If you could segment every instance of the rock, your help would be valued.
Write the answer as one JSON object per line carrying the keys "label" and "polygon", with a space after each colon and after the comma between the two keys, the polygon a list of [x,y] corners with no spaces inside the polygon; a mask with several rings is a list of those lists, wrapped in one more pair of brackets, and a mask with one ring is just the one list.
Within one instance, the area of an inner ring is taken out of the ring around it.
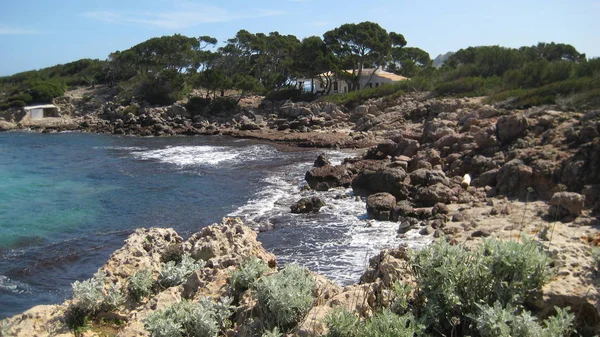
{"label": "rock", "polygon": [[413,218],[408,218],[400,223],[400,224],[397,231],[399,234],[404,234],[411,230],[416,228],[418,223],[418,220]]}
{"label": "rock", "polygon": [[497,182],[497,178],[499,169],[493,169],[482,173],[479,177],[479,186],[486,187],[484,186],[489,186],[493,187],[496,186]]}
{"label": "rock", "polygon": [[416,186],[427,186],[436,184],[440,183],[446,185],[448,184],[448,180],[444,172],[436,170],[431,170],[422,168],[414,171],[410,173],[410,179],[411,185]]}
{"label": "rock", "polygon": [[310,187],[318,191],[326,191],[332,188],[341,187],[348,187],[352,182],[352,178],[345,165],[333,166],[328,165],[326,166],[314,168],[307,172],[305,176],[305,179]]}
{"label": "rock", "polygon": [[393,214],[396,203],[396,198],[392,195],[388,193],[385,192],[381,193],[377,193],[369,196],[366,203],[367,211],[370,218],[382,221],[387,221],[392,219]]}
{"label": "rock", "polygon": [[421,235],[430,235],[434,233],[435,231],[435,229],[431,226],[427,226],[423,228],[419,231],[420,236]]}
{"label": "rock", "polygon": [[582,145],[574,155],[563,162],[561,180],[562,184],[567,185],[570,191],[580,192],[585,185],[600,185],[600,138],[597,138],[592,142]]}
{"label": "rock", "polygon": [[448,187],[440,183],[429,186],[419,188],[414,198],[415,202],[423,206],[433,206],[437,203],[442,203],[447,204],[451,203],[454,192]]}
{"label": "rock", "polygon": [[514,196],[525,200],[528,196],[528,188],[532,186],[532,180],[533,172],[532,168],[526,165],[519,159],[513,159],[500,168],[497,175],[497,183],[496,187],[499,193],[508,196]]}
{"label": "rock", "polygon": [[509,116],[503,116],[499,118],[496,124],[496,130],[498,138],[502,143],[511,143],[519,137],[523,136],[528,126],[528,120],[523,116],[511,115]]}
{"label": "rock", "polygon": [[567,216],[572,216],[576,217],[580,215],[584,207],[585,203],[585,197],[577,193],[571,192],[558,192],[553,195],[550,201],[551,209],[550,207],[549,215],[558,219],[561,219]]}
{"label": "rock", "polygon": [[484,228],[474,231],[471,235],[471,237],[487,237],[491,236],[492,233],[490,228]]}
{"label": "rock", "polygon": [[402,200],[406,199],[408,195],[408,186],[403,182],[407,176],[405,171],[399,168],[386,168],[373,172],[361,172],[352,182],[352,189],[359,194],[366,192],[368,193],[387,192]]}
{"label": "rock", "polygon": [[331,163],[329,159],[325,153],[320,153],[315,161],[313,166],[319,168],[317,167],[331,166]]}
{"label": "rock", "polygon": [[434,215],[434,216],[439,214],[443,215],[447,215],[449,212],[448,206],[446,204],[442,203],[436,203],[433,207],[432,211],[432,215]]}
{"label": "rock", "polygon": [[415,155],[420,147],[420,145],[418,141],[411,139],[401,138],[397,140],[397,145],[393,155],[398,156],[405,156],[410,158]]}
{"label": "rock", "polygon": [[295,214],[308,213],[318,213],[321,208],[326,205],[319,197],[314,196],[309,198],[303,198],[291,206],[291,212]]}

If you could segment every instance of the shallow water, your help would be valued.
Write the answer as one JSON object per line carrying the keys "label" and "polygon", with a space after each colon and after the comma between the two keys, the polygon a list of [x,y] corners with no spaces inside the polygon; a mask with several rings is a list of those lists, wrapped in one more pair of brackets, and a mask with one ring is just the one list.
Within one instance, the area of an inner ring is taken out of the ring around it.
{"label": "shallow water", "polygon": [[[354,199],[349,189],[318,193],[328,204],[319,214],[295,215],[289,213],[289,206],[301,197],[313,193],[300,191],[304,176],[319,151],[280,151],[275,147],[257,142],[220,137],[136,138],[74,133],[52,134],[24,133],[0,133],[0,319],[21,312],[35,305],[61,302],[69,296],[72,282],[90,277],[108,258],[113,251],[121,247],[124,239],[137,227],[173,227],[185,238],[205,226],[218,221],[224,216],[240,216],[253,226],[269,229],[259,235],[263,245],[277,256],[280,263],[297,262],[326,275],[343,284],[357,281],[369,257],[383,248],[395,246],[400,242],[395,235],[396,224],[366,220],[364,201]],[[339,152],[330,152],[334,160],[341,161],[347,154]],[[416,237],[410,244],[421,245],[426,243]]]}

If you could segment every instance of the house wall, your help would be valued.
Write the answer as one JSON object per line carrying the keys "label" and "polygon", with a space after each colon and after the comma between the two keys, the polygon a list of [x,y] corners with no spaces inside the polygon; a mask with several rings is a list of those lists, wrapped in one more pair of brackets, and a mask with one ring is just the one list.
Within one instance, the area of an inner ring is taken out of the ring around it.
{"label": "house wall", "polygon": [[43,119],[44,117],[44,109],[42,108],[38,108],[40,109],[32,109],[30,110],[30,114],[31,120]]}

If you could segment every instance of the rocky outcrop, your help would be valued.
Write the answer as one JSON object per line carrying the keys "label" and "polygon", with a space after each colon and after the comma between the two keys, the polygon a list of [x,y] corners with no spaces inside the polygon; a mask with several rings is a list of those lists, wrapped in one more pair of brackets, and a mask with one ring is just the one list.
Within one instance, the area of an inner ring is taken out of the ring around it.
{"label": "rocky outcrop", "polygon": [[498,138],[501,142],[506,143],[510,143],[519,137],[521,137],[527,129],[528,125],[528,120],[523,116],[513,115],[508,116],[503,116],[499,118],[496,124],[496,129]]}
{"label": "rocky outcrop", "polygon": [[347,187],[351,184],[352,180],[351,174],[345,165],[333,166],[328,165],[314,168],[306,173],[305,178],[306,181],[311,188],[320,191],[326,191],[333,188],[340,187]]}

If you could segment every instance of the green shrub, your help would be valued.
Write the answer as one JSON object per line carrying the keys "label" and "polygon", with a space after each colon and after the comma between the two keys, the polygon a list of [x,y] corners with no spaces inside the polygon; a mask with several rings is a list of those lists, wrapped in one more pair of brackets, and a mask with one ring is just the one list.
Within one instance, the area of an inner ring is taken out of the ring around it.
{"label": "green shrub", "polygon": [[66,88],[64,84],[56,81],[45,80],[35,80],[30,82],[27,86],[28,90],[28,94],[32,96],[32,102],[41,103],[51,103],[53,98],[59,97],[63,95]]}
{"label": "green shrub", "polygon": [[276,326],[274,329],[266,331],[260,336],[262,337],[282,337],[283,335]]}
{"label": "green shrub", "polygon": [[161,311],[151,313],[144,321],[146,329],[151,333],[152,337],[208,337],[217,336],[228,320],[231,315],[230,299],[226,298],[221,299],[221,303],[216,303],[206,298],[201,298],[199,303],[193,303],[185,300],[181,302],[177,302]]}
{"label": "green shrub", "polygon": [[360,322],[358,318],[352,313],[344,309],[339,311],[337,310],[326,317],[326,324],[329,331],[327,337],[412,337],[421,335],[424,328],[422,325],[418,324],[412,314],[398,315],[388,309],[384,309],[374,314],[371,318],[364,322]]}
{"label": "green shrub", "polygon": [[137,115],[138,113],[138,106],[133,104],[132,104],[130,105],[129,105],[123,110],[123,114],[126,115],[130,113],[134,115]]}
{"label": "green shrub", "polygon": [[103,293],[106,277],[104,273],[98,272],[92,278],[82,281],[75,281],[72,285],[74,305],[87,313],[94,313],[100,309],[105,294]]}
{"label": "green shrub", "polygon": [[499,301],[503,307],[521,304],[529,293],[541,287],[550,277],[549,260],[533,240],[521,244],[513,241],[505,242],[494,239],[488,239],[474,251],[469,251],[441,240],[422,250],[413,254],[411,258],[421,297],[424,303],[419,316],[438,330],[451,331],[455,325],[468,326],[468,320],[478,312],[478,305],[492,305]]}
{"label": "green shrub", "polygon": [[163,265],[158,278],[158,283],[162,286],[166,288],[179,285],[186,281],[187,278],[195,271],[204,267],[205,263],[204,261],[196,261],[187,253],[182,256],[182,261],[178,264],[174,261],[170,261],[164,264]]}
{"label": "green shrub", "polygon": [[264,315],[265,322],[268,328],[278,327],[285,331],[295,326],[305,315],[312,305],[313,301],[312,292],[315,282],[307,269],[294,264],[290,264],[277,273],[260,279],[256,286],[256,293],[258,304]]}
{"label": "green shrub", "polygon": [[485,337],[511,336],[514,337],[541,337],[570,336],[574,331],[573,327],[574,319],[574,315],[569,313],[567,309],[556,308],[557,314],[544,320],[544,326],[540,325],[534,317],[529,312],[524,311],[519,314],[510,307],[504,308],[498,301],[492,306],[486,305],[480,307],[479,314],[475,318],[476,328],[480,336]]}
{"label": "green shrub", "polygon": [[177,264],[181,263],[184,253],[183,249],[183,245],[179,243],[175,243],[177,244],[170,244],[164,251],[161,256],[161,262],[166,263],[172,261],[173,261]]}
{"label": "green shrub", "polygon": [[188,111],[193,114],[198,114],[203,113],[210,107],[211,101],[210,99],[201,97],[191,97],[188,101],[185,106],[187,110]]}
{"label": "green shrub", "polygon": [[357,316],[353,313],[346,309],[336,309],[325,318],[325,322],[329,331],[327,335],[329,337],[351,337],[358,336],[358,329],[359,320]]}
{"label": "green shrub", "polygon": [[21,101],[27,104],[32,102],[33,98],[30,94],[26,93],[19,93],[19,94],[11,96],[8,98],[7,99],[8,102]]}
{"label": "green shrub", "polygon": [[417,324],[414,318],[411,314],[401,315],[396,315],[387,309],[385,309],[377,313],[360,328],[358,336],[363,337],[413,337],[418,335],[423,329],[422,325]]}
{"label": "green shrub", "polygon": [[124,297],[116,285],[111,285],[107,291],[103,290],[106,282],[106,275],[102,272],[97,272],[92,278],[82,281],[76,281],[72,284],[73,294],[73,301],[69,306],[65,314],[65,318],[67,325],[77,333],[79,333],[81,329],[87,325],[88,317],[102,311],[109,311],[117,309],[124,301]]}
{"label": "green shrub", "polygon": [[240,293],[254,286],[255,282],[264,274],[270,269],[263,260],[258,258],[254,256],[252,256],[247,259],[240,265],[239,269],[231,273],[230,283],[236,292]]}
{"label": "green shrub", "polygon": [[9,103],[9,106],[12,107],[16,108],[25,107],[27,103],[21,100],[14,100]]}
{"label": "green shrub", "polygon": [[135,78],[131,80],[134,89],[135,95],[151,104],[158,105],[169,105],[182,98],[184,94],[185,86],[183,75],[174,70],[167,69],[159,72],[136,76]]}
{"label": "green shrub", "polygon": [[8,110],[10,107],[11,106],[7,103],[0,103],[0,111]]}
{"label": "green shrub", "polygon": [[145,269],[140,271],[139,271],[129,278],[128,286],[128,290],[130,294],[134,299],[138,301],[148,296],[152,293],[152,287],[154,284],[154,280],[152,276],[152,271]]}
{"label": "green shrub", "polygon": [[485,81],[482,77],[465,77],[453,81],[447,82],[443,82],[438,84],[435,89],[439,95],[454,95],[463,94],[478,95],[481,93],[480,89],[484,87]]}
{"label": "green shrub", "polygon": [[236,110],[237,109],[237,105],[238,103],[236,99],[231,97],[216,97],[212,102],[210,108],[210,113],[214,115],[219,114],[225,112],[231,112]]}

